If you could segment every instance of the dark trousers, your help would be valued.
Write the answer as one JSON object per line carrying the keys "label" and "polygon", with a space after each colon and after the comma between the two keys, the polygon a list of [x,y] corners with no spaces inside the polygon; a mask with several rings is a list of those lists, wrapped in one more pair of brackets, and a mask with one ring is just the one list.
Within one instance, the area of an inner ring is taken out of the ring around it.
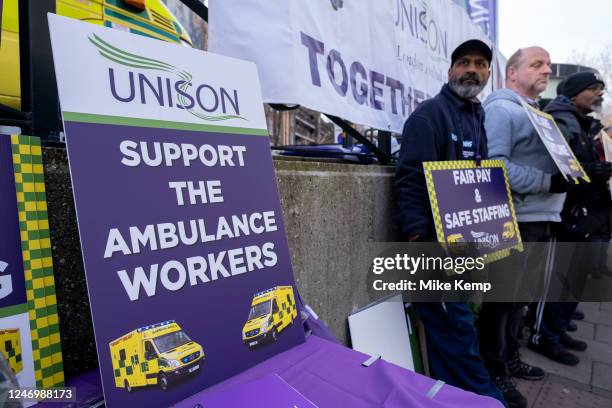
{"label": "dark trousers", "polygon": [[524,303],[483,303],[479,318],[479,325],[480,351],[488,371],[492,377],[502,376],[507,374],[507,370],[506,361],[509,356],[516,354],[519,350],[520,345],[518,339],[518,333],[522,326],[522,314]]}
{"label": "dark trousers", "polygon": [[[571,267],[567,273],[567,291],[572,297],[579,298],[584,289],[589,271],[598,271],[606,260],[606,251],[609,241],[609,236],[592,236],[587,241],[568,234],[558,234],[560,240],[567,242],[577,242],[576,246],[569,262]],[[571,318],[577,307],[578,302],[572,301],[570,302],[541,302],[531,307],[529,320],[532,326],[531,342],[538,344],[551,344],[559,341],[561,335],[566,332]],[[564,249],[568,251],[567,245]]]}
{"label": "dark trousers", "polygon": [[[492,377],[500,376],[507,374],[506,359],[519,351],[518,333],[521,328],[522,311],[526,302],[488,302],[484,300],[479,318],[479,330],[480,350],[487,369]],[[491,274],[505,274],[509,285],[513,285],[516,293],[525,293],[534,290],[528,286],[533,285],[530,279],[529,273],[544,267],[545,254],[538,252],[537,248],[526,246],[524,251],[520,253],[514,253],[510,256],[491,265]],[[519,223],[519,228],[523,242],[547,242],[551,237],[550,223],[544,222],[534,222],[530,223]],[[542,276],[542,274],[531,273],[536,276]]]}
{"label": "dark trousers", "polygon": [[429,364],[432,377],[459,388],[479,394],[492,397],[505,404],[503,397],[486,370],[479,352],[477,333],[474,324],[474,319],[472,311],[468,303],[460,302],[448,302],[446,303],[415,303],[418,314],[425,327]]}
{"label": "dark trousers", "polygon": [[[558,342],[562,334],[566,332],[570,320],[572,315],[576,309],[578,304],[577,302],[547,302],[533,305],[530,311],[530,321],[535,322],[534,328],[532,332],[531,341],[536,344],[550,344]],[[541,317],[539,323],[537,315],[541,312]]]}

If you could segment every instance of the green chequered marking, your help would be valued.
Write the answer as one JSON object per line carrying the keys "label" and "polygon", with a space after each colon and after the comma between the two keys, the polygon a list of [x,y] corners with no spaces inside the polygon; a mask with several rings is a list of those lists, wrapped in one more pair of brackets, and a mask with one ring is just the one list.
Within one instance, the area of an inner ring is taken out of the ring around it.
{"label": "green chequered marking", "polygon": [[[48,317],[48,313],[46,305],[44,307],[38,308],[35,311],[36,317],[40,319],[41,318],[46,318]],[[45,329],[48,329],[48,325],[47,325]]]}
{"label": "green chequered marking", "polygon": [[[57,308],[55,304],[55,289],[48,287],[45,277],[52,277],[51,255],[46,207],[46,197],[44,193],[44,179],[40,139],[28,136],[11,136],[16,187],[22,239],[22,250],[24,261],[24,272],[26,276],[27,308],[30,319],[30,328],[33,339],[32,343],[33,351],[40,356],[34,362],[37,387],[63,386],[63,372],[61,366],[61,351],[54,352],[59,346],[59,336],[57,322],[49,326],[49,316],[53,316],[53,321],[57,321]],[[48,307],[46,299],[51,299],[54,303]],[[34,279],[38,279],[37,286],[34,290]],[[42,358],[46,358],[43,368]]]}
{"label": "green chequered marking", "polygon": [[52,364],[51,366],[43,368],[42,370],[42,374],[44,378],[53,378],[54,373],[55,373],[54,367]]}
{"label": "green chequered marking", "polygon": [[[440,212],[437,195],[434,184],[432,172],[442,170],[473,169],[477,167],[474,161],[470,160],[463,160],[459,161],[450,161],[424,162],[423,165],[428,192],[438,241],[447,248],[446,237],[444,231],[442,218]],[[517,237],[517,244],[511,247],[488,253],[484,259],[484,263],[490,263],[504,258],[510,255],[510,249],[523,250],[523,245],[513,204],[511,192],[504,161],[502,160],[483,160],[480,167],[491,167],[502,168],[511,215]]]}
{"label": "green chequered marking", "polygon": [[[30,141],[31,143],[32,161],[34,165],[32,170],[36,199],[35,203],[38,225],[39,250],[36,252],[42,265],[41,269],[43,277],[53,277],[52,258],[49,237],[47,208],[46,203],[46,196],[44,184],[44,172],[42,164],[42,152],[39,138],[31,137]],[[49,285],[45,279],[44,290],[45,307],[44,314],[47,318],[47,325],[45,332],[49,340],[49,344],[48,349],[52,358],[51,374],[54,378],[51,386],[58,387],[64,385],[59,330],[59,324],[50,322],[58,320],[56,302],[55,289],[54,285]],[[56,381],[57,367],[60,366],[61,381]],[[54,346],[60,348],[59,352],[51,352]]]}
{"label": "green chequered marking", "polygon": [[51,347],[45,347],[47,348],[43,348],[40,352],[40,356],[43,357],[48,357],[52,355],[52,351]]}
{"label": "green chequered marking", "polygon": [[[49,327],[49,333],[51,334],[55,333],[59,333],[59,326],[58,324],[54,324]],[[59,343],[53,343],[53,346],[57,346],[58,348],[57,352],[58,351],[61,351],[61,348]]]}
{"label": "green chequered marking", "polygon": [[[26,189],[26,183],[31,183],[32,178],[31,175],[32,163],[29,137],[12,135],[11,138],[15,178],[20,222],[20,228],[22,239],[22,251],[24,262],[24,272],[26,279],[29,319],[30,317],[30,328],[33,338],[32,345],[34,353],[40,353],[40,342],[41,334],[40,330],[44,322],[37,320],[35,302],[36,297],[33,288],[32,252],[31,248],[35,248],[38,246],[36,241],[33,237],[37,228],[37,223],[27,222],[32,219],[32,215],[27,209],[35,199],[31,192],[29,184]],[[41,364],[39,359],[35,359],[34,363],[35,371],[35,377],[37,386],[42,386],[42,373],[40,369]],[[14,164],[19,162],[19,167]]]}
{"label": "green chequered marking", "polygon": [[50,346],[50,348],[52,353],[56,353],[61,352],[61,345],[59,344],[54,344]]}
{"label": "green chequered marking", "polygon": [[171,129],[177,130],[196,131],[219,133],[239,134],[261,136],[268,136],[267,129],[244,128],[238,127],[180,122],[133,118],[125,117],[101,115],[67,112],[62,112],[64,121],[103,124],[130,126],[150,128]]}

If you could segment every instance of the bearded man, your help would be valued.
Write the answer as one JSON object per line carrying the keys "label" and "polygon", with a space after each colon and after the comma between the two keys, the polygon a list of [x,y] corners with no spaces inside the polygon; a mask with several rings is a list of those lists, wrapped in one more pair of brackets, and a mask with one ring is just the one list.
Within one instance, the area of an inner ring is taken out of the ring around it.
{"label": "bearded man", "polygon": [[[588,272],[595,276],[609,274],[606,264],[607,256],[606,252],[610,239],[610,222],[609,218],[610,194],[608,183],[612,174],[612,163],[600,159],[596,140],[602,128],[601,122],[588,114],[601,111],[605,84],[600,76],[593,72],[580,72],[569,76],[558,86],[558,96],[546,106],[545,111],[552,115],[578,160],[591,179],[591,183],[583,183],[568,192],[561,215],[562,222],[556,233],[558,241],[579,243],[571,257],[566,284],[573,295],[579,298],[585,287]],[[578,302],[547,302],[544,307],[539,324],[533,326],[530,348],[558,362],[571,365],[578,362],[579,358],[570,352],[560,354],[554,351],[561,349],[576,351],[586,351],[587,342],[573,338],[566,333],[572,317],[576,310]]]}
{"label": "bearded man", "polygon": [[[405,240],[416,242],[436,242],[436,234],[422,164],[431,161],[472,160],[479,161],[487,158],[487,141],[484,125],[484,112],[477,97],[489,80],[492,51],[483,41],[473,39],[460,44],[451,54],[451,66],[448,72],[448,82],[435,97],[422,103],[407,120],[403,129],[401,145],[396,172],[395,190],[399,212],[397,218],[400,230]],[[504,399],[492,380],[484,366],[479,350],[473,315],[469,304],[462,302],[416,303],[417,312],[424,324],[427,341],[428,359],[432,377],[463,389],[497,399],[503,403]]]}

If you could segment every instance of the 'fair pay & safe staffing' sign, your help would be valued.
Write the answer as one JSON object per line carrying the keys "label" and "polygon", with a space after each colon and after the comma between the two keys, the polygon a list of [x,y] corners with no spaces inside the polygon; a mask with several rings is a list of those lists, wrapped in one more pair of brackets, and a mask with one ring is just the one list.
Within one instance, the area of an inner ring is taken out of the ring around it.
{"label": "'fair pay & safe staffing' sign", "polygon": [[484,262],[491,262],[508,256],[511,248],[522,250],[522,244],[503,160],[484,160],[478,167],[472,160],[454,161],[426,162],[423,165],[437,236],[439,242],[451,245],[451,250],[461,250],[464,246],[476,253],[473,255],[484,256]]}

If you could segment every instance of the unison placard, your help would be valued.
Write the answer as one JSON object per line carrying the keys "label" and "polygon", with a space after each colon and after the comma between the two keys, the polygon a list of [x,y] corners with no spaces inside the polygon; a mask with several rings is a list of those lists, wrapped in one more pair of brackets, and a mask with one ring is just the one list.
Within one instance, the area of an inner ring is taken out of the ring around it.
{"label": "unison placard", "polygon": [[523,107],[540,138],[561,173],[566,179],[571,178],[576,184],[580,178],[590,183],[590,179],[575,156],[562,133],[558,127],[553,117],[549,114],[534,108],[521,100]]}
{"label": "unison placard", "polygon": [[491,262],[508,256],[511,248],[522,250],[522,244],[512,200],[504,163],[500,160],[484,160],[478,167],[472,160],[456,161],[424,162],[423,166],[438,239],[441,243],[455,245],[460,248],[463,243],[472,243],[469,247],[475,249],[479,256],[484,256],[484,262]]}
{"label": "unison placard", "polygon": [[267,134],[256,69],[254,64],[50,15],[51,37],[82,249],[105,397],[108,406],[165,407],[304,341],[296,303],[297,297]]}

